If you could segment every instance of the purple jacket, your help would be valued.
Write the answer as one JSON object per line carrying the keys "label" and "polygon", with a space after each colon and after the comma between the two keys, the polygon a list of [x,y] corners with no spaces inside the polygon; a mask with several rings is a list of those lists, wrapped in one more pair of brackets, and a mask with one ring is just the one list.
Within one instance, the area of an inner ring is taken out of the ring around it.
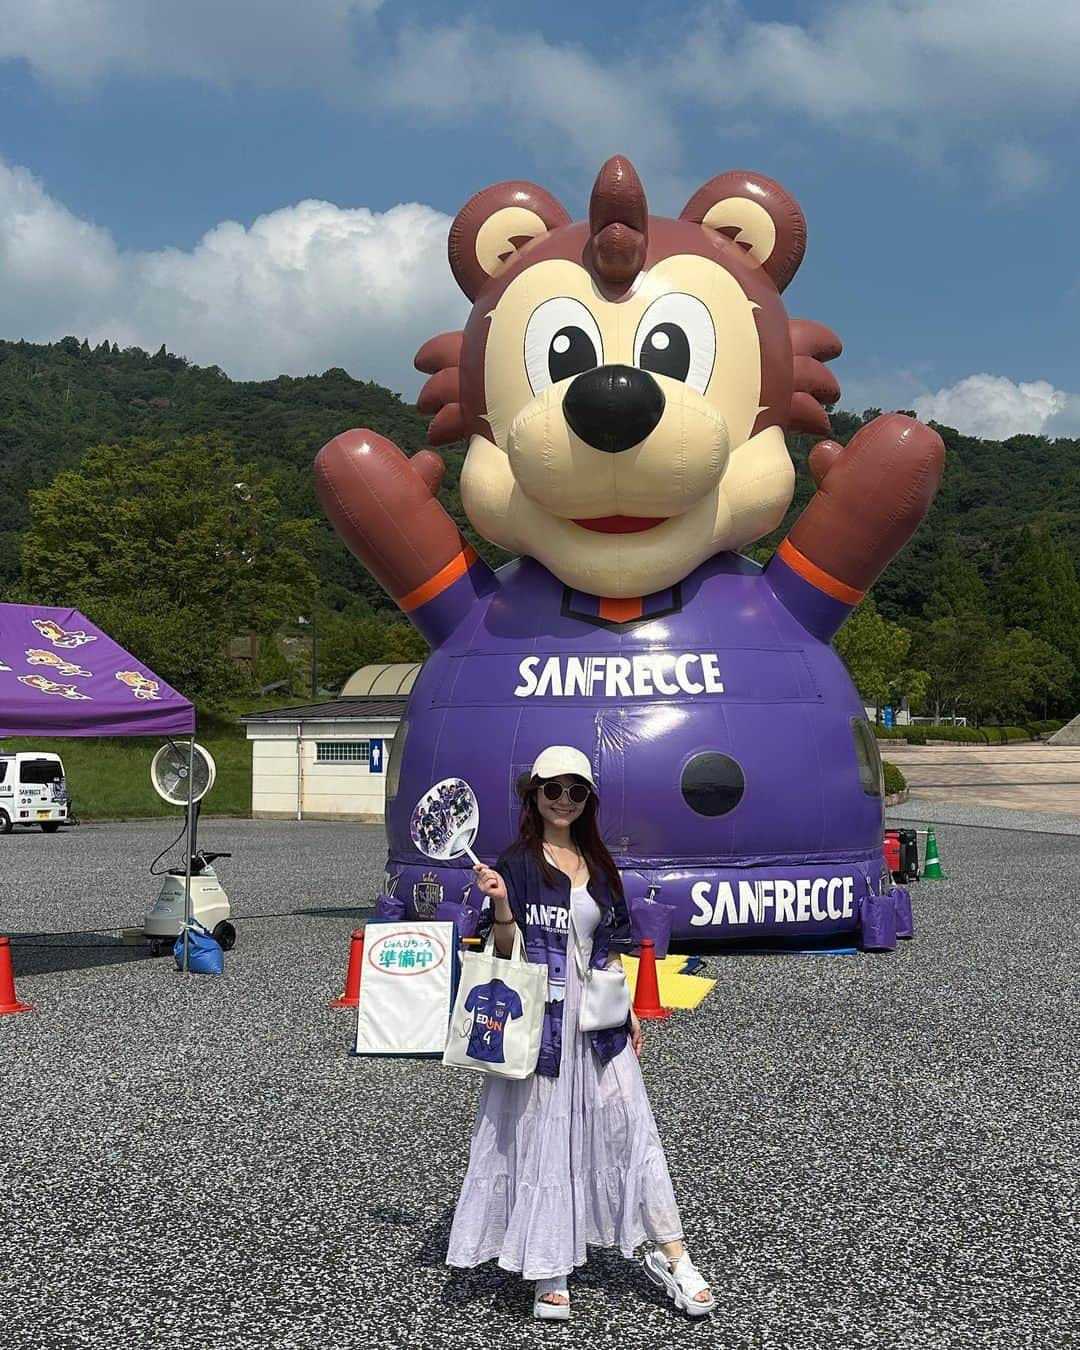
{"label": "purple jacket", "polygon": [[[521,845],[515,845],[502,854],[494,866],[505,882],[511,911],[523,935],[528,960],[548,967],[548,993],[536,1073],[557,1078],[561,1057],[563,1004],[565,989],[571,880],[556,868],[556,886],[548,886],[532,853]],[[624,898],[612,895],[606,877],[590,878],[588,891],[601,908],[601,919],[594,935],[590,966],[603,968],[612,952],[630,952],[633,944],[628,910]],[[601,1065],[610,1061],[627,1044],[628,1018],[626,1027],[588,1032]]]}

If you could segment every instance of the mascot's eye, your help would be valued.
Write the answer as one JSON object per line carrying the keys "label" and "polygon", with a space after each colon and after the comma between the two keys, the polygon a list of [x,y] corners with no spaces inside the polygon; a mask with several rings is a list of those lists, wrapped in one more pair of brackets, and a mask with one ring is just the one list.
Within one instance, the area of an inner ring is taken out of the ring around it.
{"label": "mascot's eye", "polygon": [[707,307],[696,297],[679,293],[663,295],[653,303],[639,322],[634,341],[634,361],[639,368],[680,380],[704,394],[710,380],[715,359],[716,341],[712,317]]}
{"label": "mascot's eye", "polygon": [[600,365],[603,361],[602,341],[596,321],[584,304],[568,297],[556,297],[541,304],[531,316],[525,334],[525,364],[533,394],[539,394],[543,389]]}

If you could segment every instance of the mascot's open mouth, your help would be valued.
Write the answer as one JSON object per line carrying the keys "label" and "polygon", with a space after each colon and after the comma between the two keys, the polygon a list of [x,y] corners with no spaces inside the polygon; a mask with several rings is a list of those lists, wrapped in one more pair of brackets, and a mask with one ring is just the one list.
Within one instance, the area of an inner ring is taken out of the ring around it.
{"label": "mascot's open mouth", "polygon": [[642,517],[619,515],[586,519],[575,519],[574,523],[587,529],[598,532],[620,534],[641,532],[655,527],[665,521],[668,517]]}

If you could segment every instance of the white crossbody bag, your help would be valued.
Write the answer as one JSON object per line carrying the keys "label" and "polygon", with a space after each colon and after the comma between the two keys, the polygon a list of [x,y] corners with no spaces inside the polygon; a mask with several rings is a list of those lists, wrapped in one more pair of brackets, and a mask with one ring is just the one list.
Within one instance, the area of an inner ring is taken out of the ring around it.
{"label": "white crossbody bag", "polygon": [[629,984],[622,963],[605,968],[595,968],[582,962],[582,945],[578,937],[571,904],[570,925],[576,963],[582,983],[582,992],[579,1013],[579,1029],[583,1031],[596,1031],[624,1027],[630,1010],[630,997]]}

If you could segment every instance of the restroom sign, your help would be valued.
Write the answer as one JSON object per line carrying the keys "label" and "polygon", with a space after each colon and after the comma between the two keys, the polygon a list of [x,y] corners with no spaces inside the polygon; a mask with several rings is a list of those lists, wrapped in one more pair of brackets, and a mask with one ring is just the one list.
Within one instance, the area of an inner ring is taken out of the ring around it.
{"label": "restroom sign", "polygon": [[382,774],[384,770],[384,739],[369,739],[369,771],[373,773]]}

